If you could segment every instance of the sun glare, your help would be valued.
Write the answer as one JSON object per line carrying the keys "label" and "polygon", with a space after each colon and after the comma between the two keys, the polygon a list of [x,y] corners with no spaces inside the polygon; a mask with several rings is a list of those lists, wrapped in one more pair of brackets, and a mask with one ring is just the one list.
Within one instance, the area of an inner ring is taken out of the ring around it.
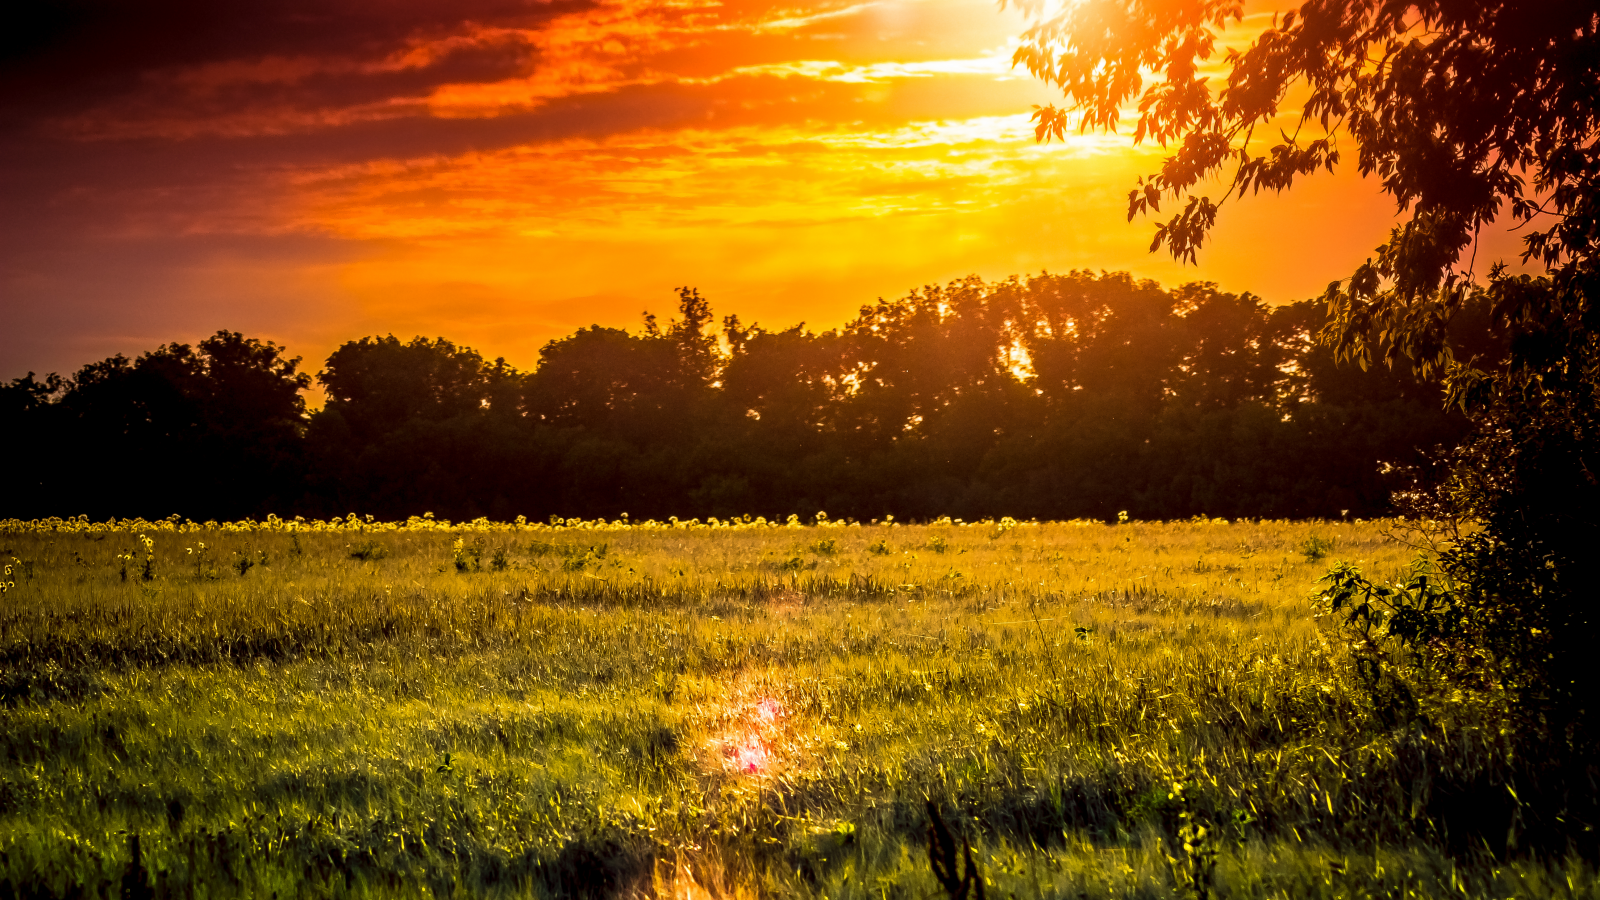
{"label": "sun glare", "polygon": [[786,713],[780,701],[769,697],[736,706],[723,732],[709,743],[715,758],[719,758],[724,771],[743,775],[773,775],[779,767],[780,752],[779,748],[786,743],[784,724]]}
{"label": "sun glare", "polygon": [[[256,284],[251,297],[313,296],[292,315],[257,313],[279,339],[314,361],[357,333],[444,333],[527,368],[544,342],[596,322],[626,328],[683,282],[700,284],[724,315],[834,328],[870,299],[974,273],[994,279],[1044,269],[1121,268],[1169,281],[1199,277],[1284,300],[1324,286],[1305,265],[1263,263],[1260,252],[1224,256],[1242,243],[1219,241],[1211,270],[1187,271],[1147,254],[1149,223],[1126,222],[1127,187],[1160,165],[1159,147],[1134,147],[1126,134],[1068,133],[1062,141],[1038,144],[1028,110],[1060,96],[1010,62],[1026,20],[1015,5],[999,11],[990,0],[882,0],[773,6],[742,0],[608,0],[539,17],[419,29],[361,56],[305,47],[152,70],[119,102],[91,103],[42,124],[45,133],[95,146],[227,136],[229,157],[185,165],[164,188],[157,173],[118,187],[52,193],[94,233],[146,239],[165,234],[227,238],[228,252],[181,248],[130,255],[91,253],[78,281],[32,280],[17,298],[45,310],[63,306],[55,290],[92,304],[106,285],[142,285],[139,323],[118,326],[106,352],[138,352],[125,336],[252,326],[250,319],[181,324],[217,314],[214,298]],[[1369,252],[1338,230],[1312,252],[1351,257]],[[1235,43],[1267,21],[1254,13],[1224,36]],[[1318,221],[1340,222],[1345,210],[1314,196]],[[364,130],[343,150],[341,134]]]}

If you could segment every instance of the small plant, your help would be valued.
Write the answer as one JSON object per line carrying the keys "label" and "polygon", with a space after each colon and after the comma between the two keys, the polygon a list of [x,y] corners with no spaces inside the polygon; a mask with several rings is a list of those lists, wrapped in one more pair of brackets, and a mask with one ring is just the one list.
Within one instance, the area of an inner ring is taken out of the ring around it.
{"label": "small plant", "polygon": [[1213,829],[1208,825],[1206,815],[1193,803],[1188,784],[1174,783],[1169,798],[1170,804],[1175,808],[1178,827],[1175,841],[1177,853],[1168,854],[1168,862],[1172,865],[1176,881],[1181,893],[1199,900],[1208,900],[1213,895],[1215,871],[1218,854]]}
{"label": "small plant", "polygon": [[120,565],[119,572],[122,581],[128,581],[130,570],[137,574],[140,580],[148,582],[154,579],[154,572],[153,540],[142,533],[138,538],[143,547],[144,553],[141,559],[136,549],[131,549],[117,556]]}
{"label": "small plant", "polygon": [[1117,525],[1125,525],[1130,523],[1130,516],[1128,510],[1122,510],[1117,513]]}
{"label": "small plant", "polygon": [[467,545],[463,538],[457,538],[453,545],[453,564],[456,571],[463,574],[470,572],[481,571],[481,565],[482,547],[476,544]]}
{"label": "small plant", "polygon": [[203,542],[198,542],[196,547],[186,548],[187,553],[193,557],[195,562],[197,579],[217,579],[221,574],[215,569],[209,566],[208,562],[215,548],[209,547]]}
{"label": "small plant", "polygon": [[501,572],[507,570],[510,564],[508,555],[506,549],[502,547],[494,550],[491,556],[490,567],[492,571]]}
{"label": "small plant", "polygon": [[122,876],[120,886],[120,896],[126,898],[136,898],[142,900],[155,897],[155,892],[152,886],[150,873],[145,865],[141,846],[140,837],[137,833],[132,833],[128,839],[131,859]]}
{"label": "small plant", "polygon": [[389,557],[389,552],[387,547],[375,541],[369,541],[351,549],[349,554],[350,558],[366,562],[379,560]]}
{"label": "small plant", "polygon": [[232,567],[240,577],[245,576],[255,563],[247,553],[238,553],[232,563]]}
{"label": "small plant", "polygon": [[1401,585],[1378,585],[1365,578],[1357,567],[1343,562],[1320,579],[1328,585],[1317,597],[1321,607],[1317,617],[1332,616],[1348,641],[1357,678],[1370,697],[1379,720],[1391,728],[1415,716],[1419,704],[1401,676],[1409,672],[1449,670],[1466,671],[1481,662],[1462,650],[1474,641],[1473,622],[1456,583],[1440,577],[1429,560],[1419,557],[1413,564],[1410,578]]}
{"label": "small plant", "polygon": [[1325,558],[1335,548],[1332,540],[1315,535],[1311,535],[1301,544],[1300,551],[1305,557],[1307,561],[1314,562]]}
{"label": "small plant", "polygon": [[826,538],[818,541],[812,545],[810,549],[818,555],[831,556],[837,553],[837,543],[835,539],[831,538]]}
{"label": "small plant", "polygon": [[887,555],[892,552],[885,541],[880,540],[867,548],[869,553],[876,555]]}
{"label": "small plant", "polygon": [[603,544],[598,546],[592,546],[582,553],[578,553],[575,549],[570,551],[562,564],[562,570],[570,572],[580,571],[592,563],[598,563],[606,558],[609,546]]}
{"label": "small plant", "polygon": [[293,534],[292,537],[291,553],[296,556],[302,556],[304,553],[298,534]]}
{"label": "small plant", "polygon": [[199,542],[196,547],[186,548],[187,554],[194,558],[196,569],[196,578],[198,579],[202,577],[204,573],[204,565],[206,557],[208,553],[208,548],[204,542]]}
{"label": "small plant", "polygon": [[656,693],[664,703],[670,705],[678,688],[678,675],[674,672],[658,672],[654,676],[654,684]]}
{"label": "small plant", "polygon": [[942,554],[948,551],[949,547],[948,541],[942,536],[935,536],[927,542],[927,547],[934,552]]}
{"label": "small plant", "polygon": [[929,821],[926,839],[930,867],[949,900],[985,900],[984,881],[975,864],[971,847],[963,837],[961,844],[961,854],[958,860],[954,838],[931,799],[926,805]]}

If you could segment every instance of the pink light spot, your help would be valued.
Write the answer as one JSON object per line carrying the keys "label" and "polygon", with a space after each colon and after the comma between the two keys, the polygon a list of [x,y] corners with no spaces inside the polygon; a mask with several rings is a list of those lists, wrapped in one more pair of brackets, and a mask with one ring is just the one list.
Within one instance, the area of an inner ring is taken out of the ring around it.
{"label": "pink light spot", "polygon": [[782,715],[782,708],[778,701],[771,699],[764,699],[757,704],[757,714],[763,722],[769,723],[775,720]]}
{"label": "pink light spot", "polygon": [[761,740],[751,737],[734,749],[737,769],[742,772],[752,773],[760,771],[767,766],[771,756]]}

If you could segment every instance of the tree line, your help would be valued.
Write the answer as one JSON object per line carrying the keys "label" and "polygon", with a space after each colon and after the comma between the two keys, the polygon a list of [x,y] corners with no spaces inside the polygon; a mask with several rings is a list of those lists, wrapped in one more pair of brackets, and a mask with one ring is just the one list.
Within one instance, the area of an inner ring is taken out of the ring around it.
{"label": "tree line", "polygon": [[[327,397],[323,409],[308,411],[305,397],[314,380],[283,347],[232,332],[87,364],[70,377],[26,375],[0,387],[0,413],[7,425],[5,515],[184,516],[202,520],[276,514],[475,517],[779,515],[1021,517],[1325,517],[1382,515],[1467,433],[1466,420],[1444,409],[1442,387],[1401,367],[1341,365],[1317,338],[1329,321],[1320,300],[1277,306],[1201,282],[1170,289],[1120,273],[1070,272],[988,282],[973,276],[866,306],[843,328],[769,330],[728,315],[719,322],[697,289],[680,288],[676,316],[664,324],[648,313],[637,331],[593,326],[546,344],[531,372],[441,338],[370,336],[341,345],[313,377]],[[1499,354],[1481,301],[1453,321],[1450,339],[1458,358],[1492,361]]]}

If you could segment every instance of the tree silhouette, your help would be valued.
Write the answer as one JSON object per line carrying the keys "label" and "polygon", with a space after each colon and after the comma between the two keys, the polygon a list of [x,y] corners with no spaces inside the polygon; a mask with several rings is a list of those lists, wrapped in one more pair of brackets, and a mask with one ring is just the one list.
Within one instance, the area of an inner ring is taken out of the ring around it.
{"label": "tree silhouette", "polygon": [[419,337],[405,344],[390,334],[384,337],[370,337],[344,344],[331,355],[318,377],[327,394],[326,414],[340,416],[355,435],[366,440],[381,436],[416,420],[442,421],[479,408],[489,401],[489,373],[483,357],[469,348],[460,347],[442,338],[431,340]]}
{"label": "tree silhouette", "polygon": [[1219,291],[1215,285],[1196,283],[1177,288],[1172,296],[1183,313],[1183,326],[1186,332],[1181,344],[1185,347],[1169,390],[1175,402],[1203,408],[1232,408],[1250,399],[1271,398],[1284,375],[1280,368],[1288,359],[1279,335],[1271,333],[1273,322],[1265,302],[1251,294],[1237,295]]}
{"label": "tree silhouette", "polygon": [[737,422],[760,422],[760,430],[785,443],[801,446],[813,445],[820,436],[836,429],[840,406],[845,402],[850,387],[845,382],[847,363],[843,353],[843,342],[835,331],[817,335],[804,330],[803,323],[779,332],[767,332],[756,326],[742,329],[735,315],[724,322],[731,353],[721,375],[723,396],[729,413]]}
{"label": "tree silhouette", "polygon": [[161,516],[179,508],[200,519],[258,514],[293,503],[301,493],[302,435],[305,425],[304,391],[310,380],[280,346],[221,330],[196,345],[170,343],[131,360],[120,355],[83,366],[71,379],[17,379],[5,393],[32,424],[39,445],[52,447],[49,457],[16,462],[16,470],[29,473],[32,489],[23,504],[57,513]]}
{"label": "tree silhouette", "polygon": [[1072,398],[1116,395],[1119,401],[1148,409],[1160,403],[1164,389],[1163,380],[1176,360],[1177,348],[1169,328],[1175,307],[1173,299],[1153,281],[1136,282],[1124,272],[1098,277],[1087,271],[1058,276],[1043,276],[1030,283],[1031,327],[1022,339],[1046,397],[1059,404],[1070,402]]}
{"label": "tree silhouette", "polygon": [[540,361],[530,385],[530,410],[542,423],[612,432],[634,441],[677,435],[691,427],[704,412],[703,406],[718,364],[716,335],[706,329],[712,319],[708,303],[690,288],[680,289],[680,319],[674,319],[663,332],[653,314],[645,313],[644,334],[634,336],[623,330],[595,325],[559,340],[549,342],[540,352]]}
{"label": "tree silhouette", "polygon": [[[1406,372],[1339,366],[1311,337],[1328,319],[1315,302],[1270,311],[1254,298],[1198,283],[1171,290],[1118,273],[1069,272],[990,282],[968,277],[872,304],[840,331],[768,330],[726,316],[718,337],[709,302],[692,288],[678,291],[678,316],[631,331],[593,326],[548,343],[531,374],[441,338],[367,337],[340,345],[320,371],[327,406],[306,417],[301,394],[307,380],[277,347],[225,331],[193,347],[172,343],[135,359],[116,357],[86,366],[73,379],[27,376],[0,386],[0,410],[10,427],[34,439],[4,443],[8,511],[49,514],[233,516],[251,513],[471,517],[738,515],[933,516],[1112,517],[1125,508],[1142,517],[1367,515],[1390,510],[1390,492],[1426,470],[1422,448],[1455,443],[1460,421],[1441,410],[1439,385]],[[1458,354],[1489,356],[1502,344],[1459,342]]]}
{"label": "tree silhouette", "polygon": [[535,454],[523,442],[526,378],[502,360],[487,363],[477,351],[445,340],[417,337],[406,343],[391,335],[348,342],[334,351],[317,377],[327,392],[327,405],[311,418],[309,433],[310,489],[314,498],[306,504],[323,512],[342,513],[356,509],[390,516],[437,512],[442,515],[510,513],[512,496],[542,471]]}

